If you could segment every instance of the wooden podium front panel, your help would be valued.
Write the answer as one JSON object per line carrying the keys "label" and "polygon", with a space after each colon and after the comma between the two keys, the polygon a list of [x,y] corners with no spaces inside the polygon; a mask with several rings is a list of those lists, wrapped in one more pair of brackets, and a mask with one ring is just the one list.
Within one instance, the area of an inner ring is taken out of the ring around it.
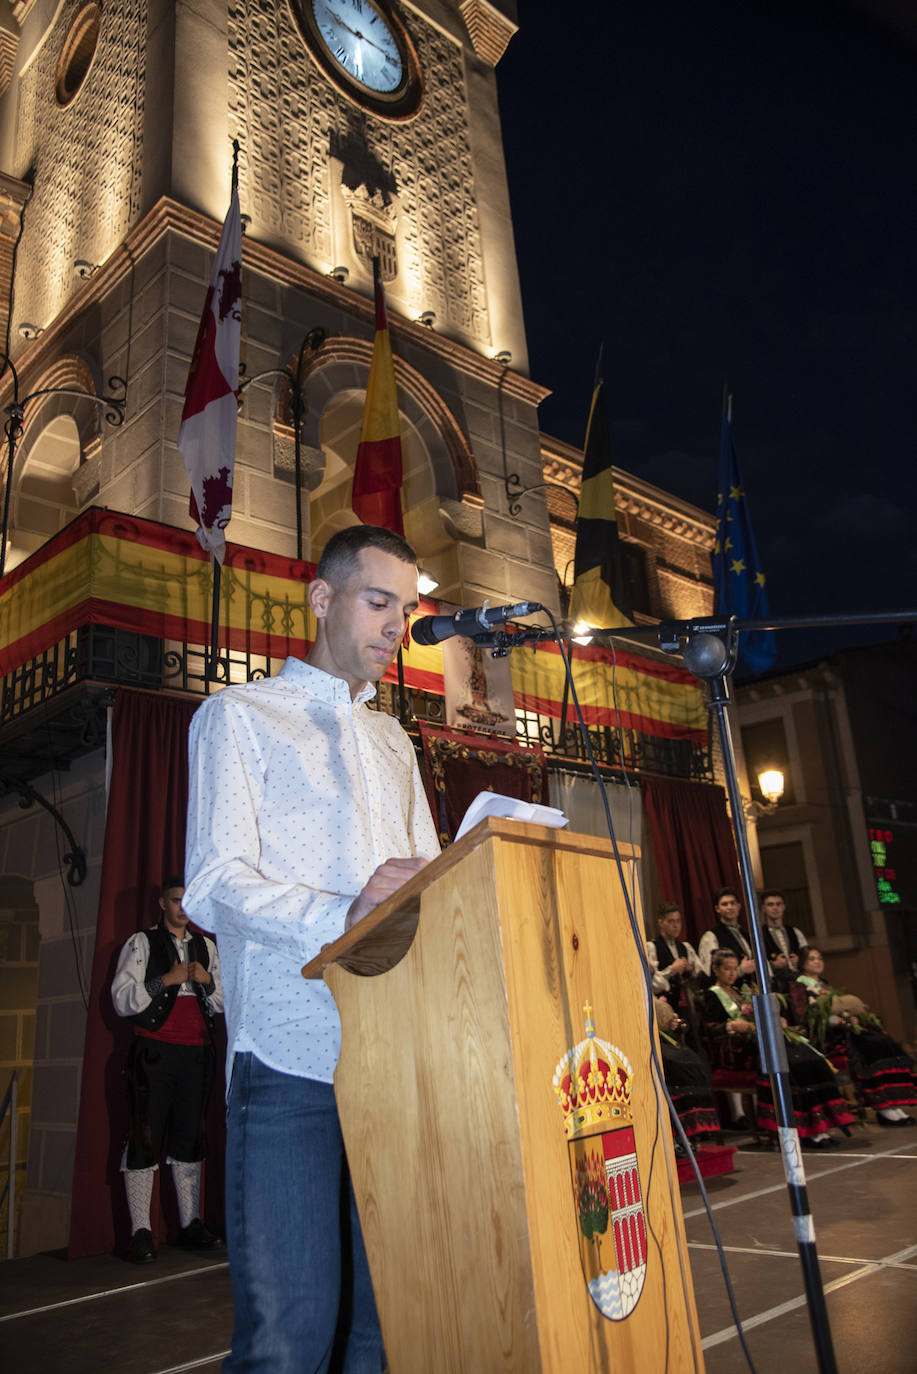
{"label": "wooden podium front panel", "polygon": [[[375,977],[331,965],[324,972],[338,1005],[345,1033],[334,1083],[392,1374],[687,1374],[703,1368],[668,1120],[662,1106],[658,1126],[650,1067],[650,1034],[639,965],[607,842],[492,820],[433,864],[422,892],[413,879],[410,898],[345,956]],[[619,1047],[633,1069],[631,1120],[648,1232],[645,1280],[636,1306],[622,1321],[603,1316],[587,1289],[564,1118],[551,1080],[564,1053],[585,1039],[585,1006],[591,1006],[596,1038]],[[410,902],[421,909],[417,932],[400,962],[380,973],[387,923],[403,927]]]}
{"label": "wooden podium front panel", "polygon": [[[613,1369],[618,1374],[678,1374],[704,1370],[667,1108],[660,1095],[658,1107],[650,1064],[650,1031],[643,976],[614,862],[585,843],[579,853],[565,846],[500,843],[496,868],[499,905],[503,921],[507,990],[529,1218],[542,1374]],[[642,1289],[633,1311],[619,1321],[602,1315],[586,1287],[564,1116],[551,1080],[564,1052],[585,1040],[587,1013],[594,1024],[596,1036],[621,1050],[633,1069],[631,1118],[646,1224],[647,1263]],[[628,883],[633,879],[632,863],[623,861]]]}
{"label": "wooden podium front panel", "polygon": [[392,969],[374,977],[361,977],[332,966],[325,975],[338,1003],[344,1032],[335,1085],[391,1374],[536,1374],[540,1367],[532,1298],[533,1282],[496,896],[492,844],[481,846],[423,891],[418,932],[405,957]]}

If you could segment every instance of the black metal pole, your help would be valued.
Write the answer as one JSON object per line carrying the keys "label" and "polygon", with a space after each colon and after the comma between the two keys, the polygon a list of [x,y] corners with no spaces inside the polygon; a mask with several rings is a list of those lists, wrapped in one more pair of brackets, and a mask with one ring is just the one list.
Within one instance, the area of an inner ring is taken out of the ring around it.
{"label": "black metal pole", "polygon": [[208,692],[210,682],[219,680],[219,607],[221,576],[221,564],[212,553],[211,560],[213,583],[210,639],[209,654],[207,659],[205,676]]}
{"label": "black metal pole", "polygon": [[306,402],[302,394],[302,372],[307,348],[314,354],[321,348],[327,337],[327,332],[322,326],[316,326],[308,331],[300,346],[295,374],[288,368],[269,369],[242,380],[240,384],[240,395],[251,383],[269,376],[285,376],[290,384],[290,409],[294,432],[294,467],[297,559],[302,561],[304,538],[302,500],[302,426],[307,410]]}
{"label": "black metal pole", "polygon": [[726,641],[707,633],[688,636],[683,658],[690,671],[707,680],[710,691],[709,707],[717,722],[751,937],[761,992],[753,996],[762,1070],[770,1076],[780,1145],[819,1372],[823,1374],[838,1374],[820,1273],[813,1220],[809,1203],[801,1146],[793,1109],[785,1042],[780,1024],[780,1006],[770,984],[771,972],[757,915],[757,900],[743,807],[738,781],[735,753],[728,712],[729,698],[728,678],[735,661],[735,633],[729,633]]}
{"label": "black metal pole", "polygon": [[19,431],[16,420],[11,416],[6,425],[6,430],[8,442],[7,457],[7,466],[2,519],[2,539],[0,539],[0,578],[4,573],[8,534],[14,459],[17,436]]}
{"label": "black metal pole", "polygon": [[291,413],[294,429],[294,467],[296,522],[297,558],[300,562],[303,558],[303,532],[302,491],[301,432],[305,409],[301,388],[302,382],[302,370],[305,350],[311,337],[311,333],[303,339],[300,347],[295,380],[291,397]]}

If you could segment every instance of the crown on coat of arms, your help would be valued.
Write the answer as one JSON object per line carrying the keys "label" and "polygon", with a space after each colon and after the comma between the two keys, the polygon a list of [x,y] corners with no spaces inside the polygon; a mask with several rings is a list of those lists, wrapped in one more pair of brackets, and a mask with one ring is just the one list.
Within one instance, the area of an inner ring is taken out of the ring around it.
{"label": "crown on coat of arms", "polygon": [[622,1122],[631,1118],[631,1103],[633,1072],[630,1062],[617,1047],[596,1037],[591,1005],[584,1006],[586,1038],[564,1054],[555,1071],[553,1084],[564,1119],[565,1136],[571,1140],[598,1125]]}

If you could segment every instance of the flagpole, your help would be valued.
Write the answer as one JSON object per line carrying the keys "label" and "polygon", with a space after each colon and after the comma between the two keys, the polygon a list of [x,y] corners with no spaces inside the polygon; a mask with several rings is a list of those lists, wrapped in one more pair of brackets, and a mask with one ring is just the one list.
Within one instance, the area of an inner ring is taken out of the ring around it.
{"label": "flagpole", "polygon": [[[209,694],[209,683],[219,679],[219,612],[222,564],[211,551],[212,589],[211,622],[209,651],[205,661],[205,694]],[[231,175],[231,198],[238,191],[238,165],[240,146],[239,139],[232,139],[233,153]]]}

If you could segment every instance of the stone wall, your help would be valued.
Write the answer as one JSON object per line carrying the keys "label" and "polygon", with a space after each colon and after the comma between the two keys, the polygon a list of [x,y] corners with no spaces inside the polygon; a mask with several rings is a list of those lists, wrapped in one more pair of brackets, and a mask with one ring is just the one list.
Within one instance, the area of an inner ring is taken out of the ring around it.
{"label": "stone wall", "polygon": [[[15,1130],[16,1175],[14,1188],[16,1203],[13,1225],[18,1229],[28,1157],[33,1055],[34,1048],[39,956],[39,921],[31,881],[15,876],[0,875],[0,1097],[6,1092],[13,1074],[17,1074],[17,1102],[15,1123],[9,1107],[0,1132],[0,1178],[6,1180],[8,1175],[10,1131]],[[0,1210],[0,1228],[5,1244],[9,1222],[9,1192]]]}
{"label": "stone wall", "polygon": [[76,763],[69,771],[36,779],[35,789],[58,808],[89,857],[88,877],[80,888],[69,888],[60,861],[68,843],[47,812],[36,804],[22,810],[12,798],[5,799],[0,810],[0,907],[12,898],[18,903],[5,923],[7,954],[0,964],[0,986],[11,995],[15,983],[17,1007],[3,1008],[4,1035],[15,1033],[23,1067],[24,1092],[20,1101],[28,1122],[26,1187],[22,1196],[18,1253],[23,1255],[67,1244],[85,1025],[98,906],[98,888],[104,827],[104,760],[100,752]]}

